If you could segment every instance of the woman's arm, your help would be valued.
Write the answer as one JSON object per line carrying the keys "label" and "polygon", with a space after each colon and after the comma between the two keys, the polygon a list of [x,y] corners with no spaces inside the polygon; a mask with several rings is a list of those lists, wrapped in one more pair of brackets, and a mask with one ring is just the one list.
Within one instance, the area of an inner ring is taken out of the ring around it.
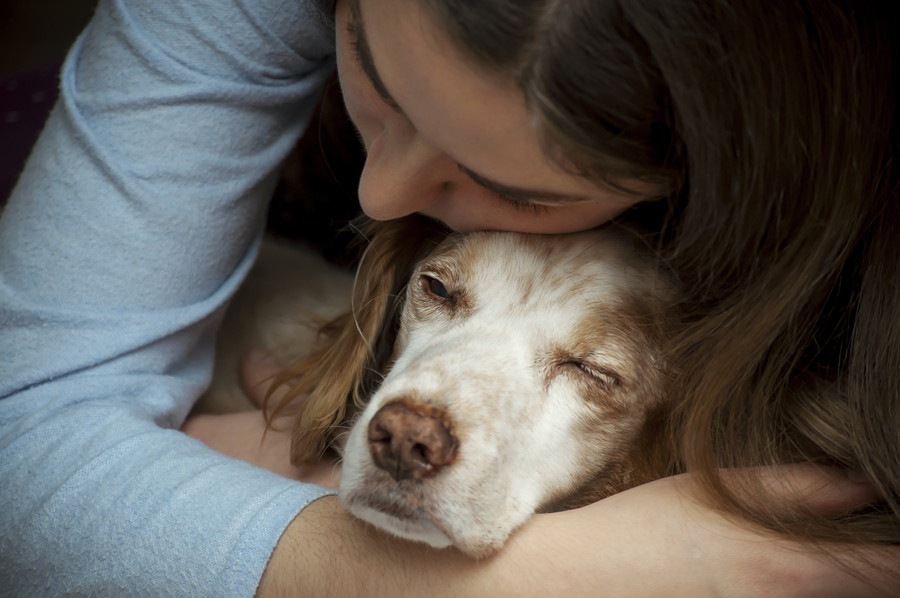
{"label": "woman's arm", "polygon": [[223,307],[252,263],[269,196],[282,160],[307,122],[323,83],[333,70],[333,40],[305,3],[276,0],[101,0],[93,20],[70,53],[61,76],[61,95],[0,222],[0,575],[4,596],[135,595],[247,596],[253,593],[276,541],[301,508],[326,492],[221,456],[176,431],[210,376],[213,338]]}
{"label": "woman's arm", "polygon": [[[305,595],[314,596],[532,596],[701,597],[705,596],[752,597],[897,597],[900,587],[874,587],[874,570],[859,559],[855,576],[808,548],[730,520],[702,503],[689,476],[678,476],[638,487],[579,510],[534,516],[495,557],[476,562],[450,550],[439,551],[385,536],[353,518],[340,508],[335,497],[322,498],[305,509],[290,525],[275,550],[259,590],[259,596]],[[785,475],[831,496],[819,496],[832,505],[848,501],[868,502],[874,497],[871,487],[849,483],[834,472],[819,473],[811,470],[779,472],[782,483]],[[900,559],[900,549],[883,549],[877,558],[895,563]]]}

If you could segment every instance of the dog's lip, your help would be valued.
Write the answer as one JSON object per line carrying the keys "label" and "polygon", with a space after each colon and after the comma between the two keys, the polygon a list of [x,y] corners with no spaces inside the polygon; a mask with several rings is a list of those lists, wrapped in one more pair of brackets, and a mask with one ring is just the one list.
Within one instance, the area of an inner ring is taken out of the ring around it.
{"label": "dog's lip", "polygon": [[392,492],[379,492],[370,490],[364,493],[351,493],[347,495],[342,494],[340,498],[347,508],[353,511],[354,507],[376,511],[406,525],[425,525],[432,526],[448,537],[454,536],[446,528],[445,523],[428,508],[428,501],[421,491],[415,492],[402,492],[402,498],[391,496]]}
{"label": "dog's lip", "polygon": [[370,496],[347,500],[342,498],[345,507],[358,518],[401,537],[424,542],[436,548],[444,548],[453,544],[457,541],[441,521],[429,515],[424,509],[411,507],[388,500],[371,500]]}
{"label": "dog's lip", "polygon": [[425,521],[432,522],[432,517],[421,507],[415,507],[409,504],[405,501],[398,501],[373,495],[363,495],[351,498],[347,502],[351,505],[356,505],[377,511],[401,521],[411,523],[415,523]]}
{"label": "dog's lip", "polygon": [[[388,532],[410,540],[422,542],[436,548],[445,548],[452,545],[462,552],[474,558],[485,558],[496,552],[508,534],[502,533],[502,539],[498,539],[496,525],[485,526],[484,522],[479,523],[477,513],[469,513],[474,518],[469,521],[475,526],[458,526],[442,517],[447,505],[440,502],[427,483],[403,481],[400,488],[396,482],[369,477],[366,484],[353,487],[342,486],[338,494],[342,505],[356,517]],[[456,504],[456,511],[469,512],[464,505]]]}
{"label": "dog's lip", "polygon": [[471,537],[462,537],[452,533],[442,521],[428,516],[399,517],[381,508],[377,508],[367,501],[358,501],[347,507],[355,516],[383,530],[400,537],[415,541],[423,542],[435,548],[441,549],[453,546],[465,554],[476,559],[486,558],[495,553],[502,543],[483,539],[478,535]]}

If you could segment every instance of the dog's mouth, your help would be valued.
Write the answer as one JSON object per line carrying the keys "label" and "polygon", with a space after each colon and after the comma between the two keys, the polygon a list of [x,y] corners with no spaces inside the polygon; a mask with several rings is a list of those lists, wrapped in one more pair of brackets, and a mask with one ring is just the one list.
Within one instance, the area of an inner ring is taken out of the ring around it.
{"label": "dog's mouth", "polygon": [[404,502],[385,500],[369,495],[355,495],[345,496],[342,492],[341,501],[354,516],[398,537],[427,544],[434,548],[445,548],[454,544],[453,539],[424,509]]}
{"label": "dog's mouth", "polygon": [[368,421],[364,418],[355,423],[346,447],[339,496],[342,505],[354,516],[397,537],[426,544],[435,548],[453,547],[474,558],[484,557],[496,551],[516,527],[534,511],[529,499],[509,493],[509,481],[500,468],[499,449],[491,442],[474,443],[475,449],[462,456],[459,449],[458,430],[445,410],[408,401],[392,400],[378,408]]}
{"label": "dog's mouth", "polygon": [[[354,516],[380,529],[400,538],[423,543],[438,549],[453,547],[472,558],[485,558],[496,552],[516,526],[507,529],[496,521],[487,528],[475,513],[468,513],[466,508],[460,504],[451,509],[446,502],[428,500],[423,494],[421,488],[414,490],[408,487],[399,494],[383,488],[376,490],[370,486],[361,491],[348,490],[342,487],[339,496],[342,505]],[[445,517],[449,507],[456,517],[462,516],[464,524]]]}

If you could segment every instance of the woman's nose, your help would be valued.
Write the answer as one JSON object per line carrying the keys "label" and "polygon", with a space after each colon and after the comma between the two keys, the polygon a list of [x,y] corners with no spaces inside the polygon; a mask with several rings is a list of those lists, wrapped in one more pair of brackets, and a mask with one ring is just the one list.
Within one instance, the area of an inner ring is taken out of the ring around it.
{"label": "woman's nose", "polygon": [[416,135],[406,140],[391,139],[386,135],[370,145],[359,186],[359,197],[362,208],[368,216],[376,220],[386,220],[400,217],[423,210],[438,201],[451,190],[461,174],[454,161],[441,152],[422,142]]}

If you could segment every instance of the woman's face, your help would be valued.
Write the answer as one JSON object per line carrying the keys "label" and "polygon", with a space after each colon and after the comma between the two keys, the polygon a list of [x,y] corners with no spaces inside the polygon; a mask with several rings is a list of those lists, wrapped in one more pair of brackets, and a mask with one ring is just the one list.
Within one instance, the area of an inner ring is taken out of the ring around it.
{"label": "woman's face", "polygon": [[640,200],[634,196],[608,190],[564,171],[544,157],[521,93],[508,81],[492,80],[467,64],[427,13],[409,0],[341,0],[337,6],[337,66],[346,105],[368,153],[358,192],[363,209],[372,219],[387,220],[417,212],[436,219],[458,231],[489,230],[554,233],[589,229],[609,220]]}

